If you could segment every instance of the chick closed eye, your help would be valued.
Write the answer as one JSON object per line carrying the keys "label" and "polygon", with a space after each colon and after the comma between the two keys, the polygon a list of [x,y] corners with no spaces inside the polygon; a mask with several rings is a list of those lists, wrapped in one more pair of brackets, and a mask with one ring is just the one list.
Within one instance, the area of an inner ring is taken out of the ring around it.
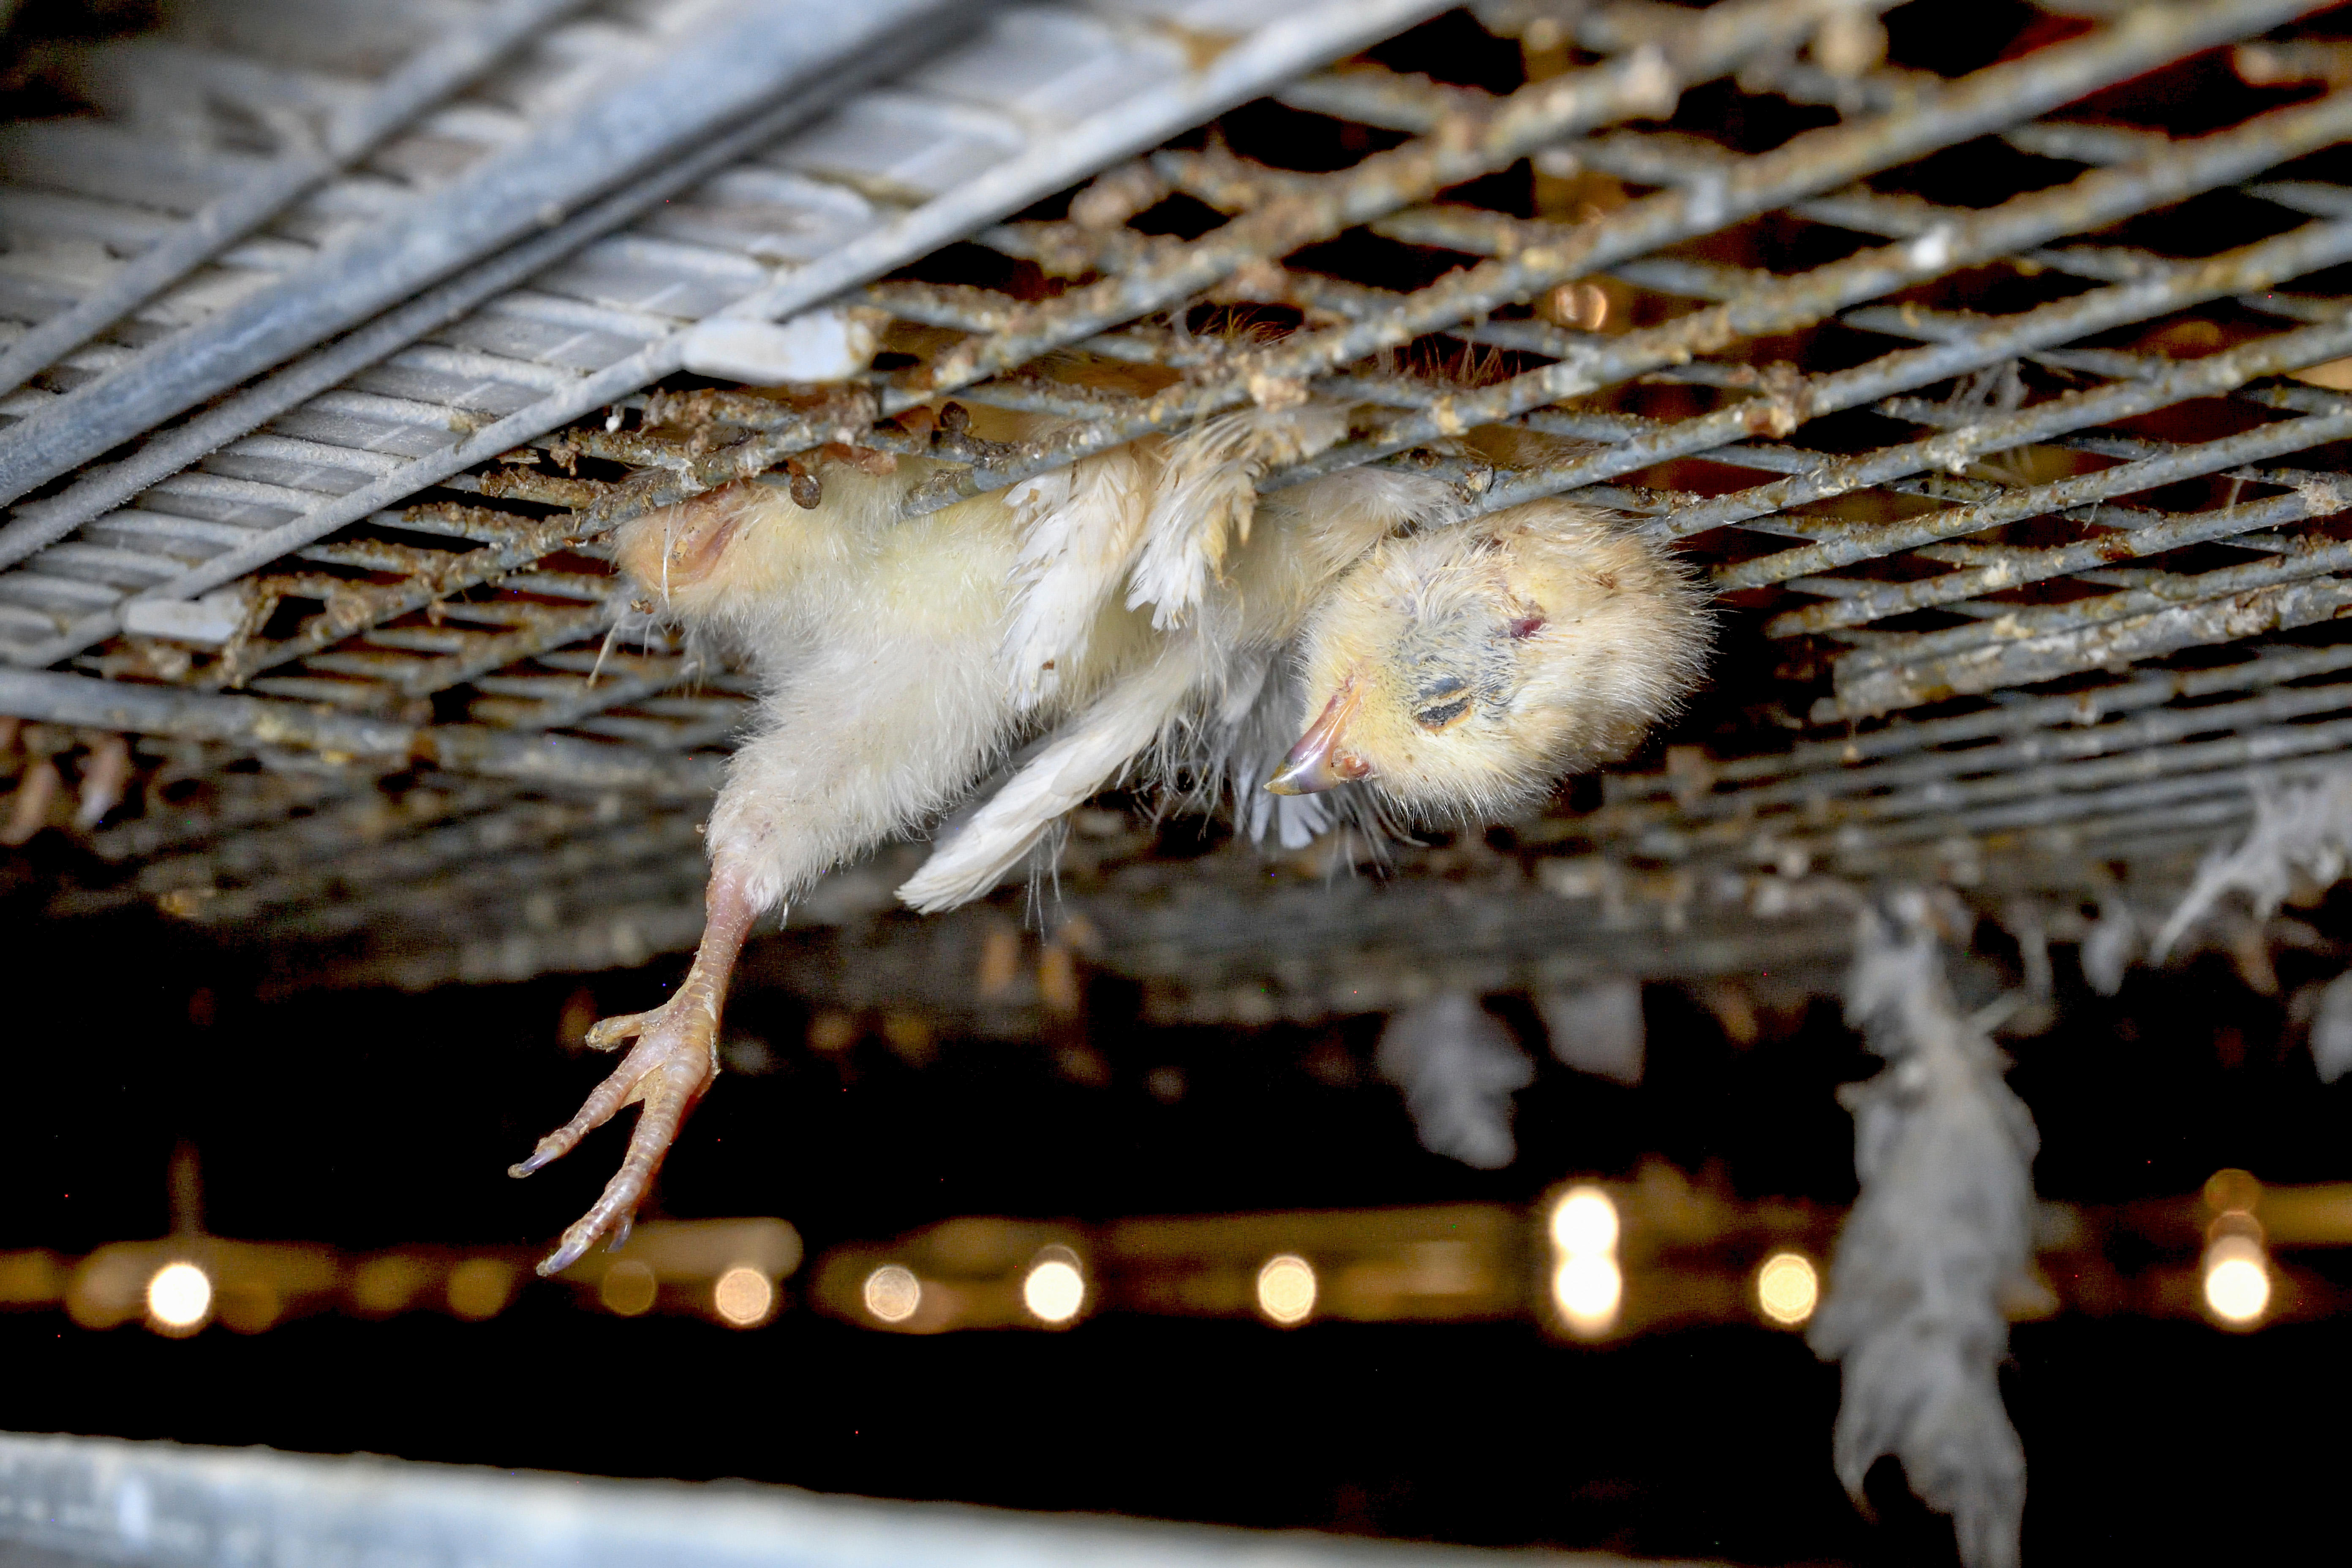
{"label": "chick closed eye", "polygon": [[1474,702],[1466,683],[1458,679],[1442,679],[1426,686],[1420,694],[1420,700],[1429,704],[1413,713],[1414,722],[1433,732],[1440,732],[1455,725],[1469,715]]}

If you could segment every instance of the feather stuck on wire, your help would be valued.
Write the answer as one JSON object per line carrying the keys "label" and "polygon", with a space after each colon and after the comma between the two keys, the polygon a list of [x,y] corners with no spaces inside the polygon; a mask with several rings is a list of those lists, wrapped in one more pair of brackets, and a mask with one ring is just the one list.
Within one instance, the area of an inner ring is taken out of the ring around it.
{"label": "feather stuck on wire", "polygon": [[2028,1110],[2002,1080],[2007,1061],[1979,1023],[1958,1010],[1945,972],[1929,895],[1905,890],[1889,900],[1892,917],[1866,906],[1860,914],[1845,1011],[1886,1068],[1841,1094],[1854,1117],[1860,1194],[1837,1244],[1828,1295],[1807,1336],[1815,1352],[1842,1365],[1842,1398],[1833,1437],[1836,1469],[1857,1501],[1872,1463],[1884,1455],[1898,1458],[1913,1490],[1930,1507],[1951,1516],[1966,1568],[2013,1568],[2018,1561],[2025,1483],[2024,1452],[2002,1405],[1996,1373],[2008,1353],[2008,1310],[2042,1293],[2031,1271],[2034,1200],[2030,1170],[2039,1142]]}

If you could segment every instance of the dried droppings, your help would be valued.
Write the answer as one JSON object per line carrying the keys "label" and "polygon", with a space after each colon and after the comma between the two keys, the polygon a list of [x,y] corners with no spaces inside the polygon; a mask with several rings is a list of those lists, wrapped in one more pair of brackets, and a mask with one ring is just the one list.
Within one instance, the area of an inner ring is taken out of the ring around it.
{"label": "dried droppings", "polygon": [[820,480],[797,461],[787,463],[786,468],[789,477],[788,493],[795,503],[804,510],[815,510],[823,502],[823,489]]}
{"label": "dried droppings", "polygon": [[820,449],[821,455],[827,459],[856,467],[868,475],[881,477],[895,473],[898,464],[897,455],[871,447],[835,442],[827,444]]}
{"label": "dried droppings", "polygon": [[480,493],[497,499],[518,499],[576,510],[591,506],[614,487],[601,482],[525,472],[509,468],[494,468],[480,476]]}

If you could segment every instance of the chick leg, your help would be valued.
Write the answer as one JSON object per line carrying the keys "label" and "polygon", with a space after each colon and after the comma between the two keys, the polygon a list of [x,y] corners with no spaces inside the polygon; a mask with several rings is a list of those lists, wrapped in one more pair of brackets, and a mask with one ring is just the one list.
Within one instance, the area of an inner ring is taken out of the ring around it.
{"label": "chick leg", "polygon": [[722,863],[715,868],[707,889],[705,931],[687,979],[666,1004],[649,1012],[604,1020],[589,1032],[587,1045],[606,1051],[633,1037],[636,1043],[570,1121],[541,1140],[530,1157],[509,1168],[510,1176],[527,1176],[570,1152],[581,1139],[633,1101],[643,1105],[620,1168],[589,1212],[565,1230],[556,1250],[537,1267],[541,1276],[553,1276],[578,1260],[600,1237],[609,1234],[615,1247],[627,1238],[635,1214],[685,1117],[717,1076],[718,1023],[733,966],[760,909],[745,889],[743,879]]}

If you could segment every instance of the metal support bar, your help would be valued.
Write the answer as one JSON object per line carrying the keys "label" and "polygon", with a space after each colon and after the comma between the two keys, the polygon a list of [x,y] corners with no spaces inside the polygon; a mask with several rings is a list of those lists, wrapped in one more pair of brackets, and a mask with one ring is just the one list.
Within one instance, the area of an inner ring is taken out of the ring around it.
{"label": "metal support bar", "polygon": [[731,1481],[701,1485],[510,1471],[365,1458],[336,1458],[95,1438],[0,1435],[0,1538],[26,1548],[150,1568],[218,1568],[262,1561],[277,1568],[320,1568],[364,1562],[372,1568],[965,1568],[978,1561],[1014,1568],[1474,1568],[1486,1563],[1632,1568],[1614,1556],[1489,1551],[1076,1516],[1030,1514],[951,1504],[877,1502]]}

